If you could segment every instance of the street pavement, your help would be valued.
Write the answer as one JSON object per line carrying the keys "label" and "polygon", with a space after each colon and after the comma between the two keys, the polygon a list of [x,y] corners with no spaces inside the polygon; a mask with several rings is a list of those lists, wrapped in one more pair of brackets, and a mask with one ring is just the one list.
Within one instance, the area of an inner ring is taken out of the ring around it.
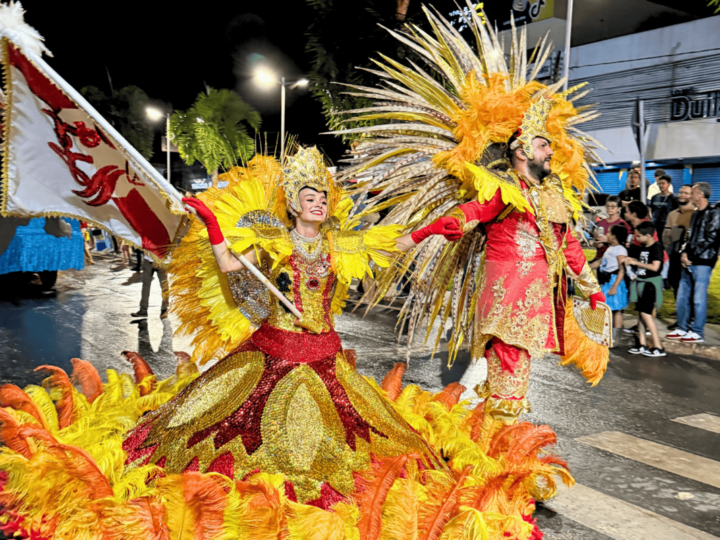
{"label": "street pavement", "polygon": [[[668,357],[655,359],[627,354],[627,344],[612,351],[608,372],[598,386],[590,388],[577,371],[559,366],[557,357],[549,356],[533,361],[529,398],[534,410],[526,419],[535,423],[550,425],[558,435],[557,453],[567,460],[578,484],[540,507],[536,515],[547,540],[720,539],[720,361],[693,348],[675,347]],[[134,274],[112,256],[96,256],[97,264],[80,271],[63,271],[53,292],[41,292],[38,286],[8,291],[0,302],[0,383],[12,382],[21,386],[39,383],[44,376],[32,370],[42,364],[55,364],[71,372],[70,358],[76,357],[91,361],[102,374],[106,368],[131,373],[131,367],[121,356],[122,350],[136,351],[146,359],[161,379],[175,373],[174,351],[191,352],[188,337],[172,336],[178,322],[173,318],[160,320],[160,287],[155,277],[147,322],[133,321],[129,314],[138,308],[140,296],[140,274]],[[394,333],[396,309],[380,308],[364,316],[360,309],[337,318],[337,328],[345,347],[358,351],[358,371],[379,381],[395,362],[405,361],[407,350]],[[470,388],[485,376],[483,364],[470,365],[468,353],[460,354],[452,369],[446,367],[447,351],[442,349],[431,360],[429,352],[419,344],[412,349],[405,381],[435,391],[456,380],[469,387],[466,397],[474,396]]]}

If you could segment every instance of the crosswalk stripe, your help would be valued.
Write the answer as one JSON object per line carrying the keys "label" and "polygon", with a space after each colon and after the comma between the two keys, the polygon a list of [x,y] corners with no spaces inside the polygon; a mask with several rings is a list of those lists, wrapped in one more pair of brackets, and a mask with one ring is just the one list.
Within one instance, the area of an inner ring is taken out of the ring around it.
{"label": "crosswalk stripe", "polygon": [[716,487],[720,489],[720,463],[713,460],[649,441],[618,432],[604,432],[593,435],[581,437],[575,440],[596,448],[610,452],[656,468]]}
{"label": "crosswalk stripe", "polygon": [[597,531],[615,540],[719,540],[717,537],[637,506],[633,505],[582,485],[577,484],[569,490],[563,486],[556,497],[544,503],[547,508],[590,529]]}
{"label": "crosswalk stripe", "polygon": [[715,433],[720,434],[720,417],[705,413],[703,413],[684,417],[681,417],[673,419],[674,422],[681,423]]}

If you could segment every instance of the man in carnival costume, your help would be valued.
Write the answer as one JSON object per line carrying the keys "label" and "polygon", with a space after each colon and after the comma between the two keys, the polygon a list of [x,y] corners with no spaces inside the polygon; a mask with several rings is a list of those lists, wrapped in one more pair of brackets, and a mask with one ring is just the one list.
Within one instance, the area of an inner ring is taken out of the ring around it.
{"label": "man in carnival costume", "polygon": [[[580,217],[580,200],[592,174],[585,159],[595,159],[591,139],[571,126],[592,117],[592,113],[580,113],[567,98],[578,89],[556,93],[561,82],[549,87],[533,79],[549,52],[541,45],[533,72],[527,77],[525,34],[514,34],[509,68],[494,32],[471,10],[469,25],[474,32],[480,54],[476,54],[455,29],[443,19],[428,12],[435,38],[411,26],[408,35],[394,35],[418,53],[444,80],[439,84],[412,61],[408,67],[388,59],[381,66],[387,83],[383,88],[358,88],[358,94],[377,101],[371,108],[348,112],[361,113],[352,120],[389,120],[384,124],[338,132],[364,134],[354,153],[358,163],[344,173],[345,178],[357,177],[361,195],[376,193],[371,199],[358,198],[366,204],[363,213],[396,204],[382,224],[397,223],[412,227],[410,247],[418,246],[396,266],[379,274],[379,295],[392,288],[414,262],[416,279],[402,314],[409,319],[409,339],[428,315],[430,328],[436,317],[455,323],[450,343],[451,362],[463,342],[471,342],[472,357],[488,359],[488,379],[478,391],[485,400],[485,415],[498,426],[515,423],[530,408],[526,396],[531,358],[551,352],[561,356],[564,364],[575,362],[594,385],[603,375],[608,357],[609,317],[603,294],[572,231],[572,219]],[[567,278],[574,280],[575,290],[586,298],[568,298]]]}

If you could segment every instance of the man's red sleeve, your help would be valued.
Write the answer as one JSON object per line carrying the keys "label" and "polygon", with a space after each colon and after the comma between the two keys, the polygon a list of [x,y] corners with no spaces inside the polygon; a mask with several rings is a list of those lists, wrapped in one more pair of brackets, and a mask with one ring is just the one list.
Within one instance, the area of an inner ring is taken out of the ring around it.
{"label": "man's red sleeve", "polygon": [[501,193],[499,188],[491,199],[483,203],[475,201],[459,206],[460,210],[465,214],[467,224],[474,221],[482,223],[486,223],[491,221],[497,217],[507,206],[502,200]]}
{"label": "man's red sleeve", "polygon": [[564,252],[567,263],[571,270],[577,275],[581,273],[587,260],[583,251],[580,243],[572,233],[569,227],[566,233],[567,247]]}

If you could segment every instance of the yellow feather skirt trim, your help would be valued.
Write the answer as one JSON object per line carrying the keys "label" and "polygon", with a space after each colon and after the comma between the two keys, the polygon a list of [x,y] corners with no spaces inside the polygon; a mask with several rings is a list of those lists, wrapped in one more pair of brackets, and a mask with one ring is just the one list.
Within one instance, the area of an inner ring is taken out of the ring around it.
{"label": "yellow feather skirt trim", "polygon": [[[358,474],[359,490],[327,510],[294,502],[286,496],[284,476],[258,472],[236,483],[221,474],[196,472],[163,476],[155,465],[126,469],[122,439],[146,410],[159,407],[191,382],[198,374],[158,382],[151,378],[135,384],[130,377],[111,372],[100,396],[76,409],[71,426],[47,432],[33,416],[8,408],[0,409],[0,438],[5,445],[0,450],[0,529],[50,540],[193,539],[202,539],[377,540],[432,538],[454,539],[482,538],[527,540],[535,528],[530,521],[535,497],[553,495],[558,478],[569,485],[573,482],[563,461],[546,453],[544,448],[555,443],[554,433],[547,427],[522,423],[507,427],[492,437],[484,452],[475,428],[483,423],[482,406],[470,411],[467,401],[458,403],[410,384],[390,403],[447,462],[448,470],[421,470],[414,455],[378,458],[369,469]],[[40,407],[54,391],[34,388],[32,400]],[[78,393],[78,404],[85,398]]]}

